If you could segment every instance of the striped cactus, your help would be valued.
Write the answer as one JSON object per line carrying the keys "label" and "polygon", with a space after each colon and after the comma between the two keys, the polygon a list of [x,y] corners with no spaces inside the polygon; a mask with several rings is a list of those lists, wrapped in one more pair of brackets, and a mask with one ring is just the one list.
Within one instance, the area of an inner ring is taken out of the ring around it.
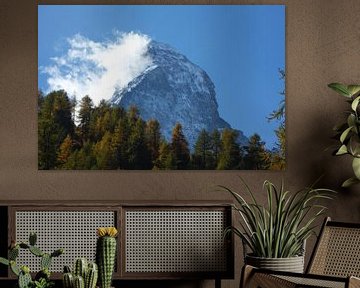
{"label": "striped cactus", "polygon": [[97,263],[99,271],[99,280],[100,288],[111,288],[112,276],[114,269],[116,254],[116,240],[117,232],[116,228],[112,227],[107,228],[98,228],[97,233],[99,237],[97,241],[96,256]]}
{"label": "striped cactus", "polygon": [[88,263],[87,259],[83,258],[78,258],[74,264],[74,273],[72,273],[70,267],[64,265],[63,280],[63,288],[95,288],[97,283],[98,275],[98,269],[96,263],[92,263],[86,264]]}
{"label": "striped cactus", "polygon": [[78,276],[78,275],[74,277],[73,286],[75,288],[85,288],[85,285],[84,280],[82,276]]}
{"label": "striped cactus", "polygon": [[98,267],[96,263],[89,263],[87,272],[86,273],[85,284],[85,288],[95,288],[96,286],[97,281],[98,277]]}
{"label": "striped cactus", "polygon": [[85,279],[87,268],[88,270],[88,262],[86,258],[78,258],[75,262],[74,270],[74,274],[77,276],[81,276],[84,280]]}
{"label": "striped cactus", "polygon": [[66,272],[68,273],[64,273],[62,278],[63,282],[63,287],[66,288],[73,288],[74,286],[74,277],[72,273]]}

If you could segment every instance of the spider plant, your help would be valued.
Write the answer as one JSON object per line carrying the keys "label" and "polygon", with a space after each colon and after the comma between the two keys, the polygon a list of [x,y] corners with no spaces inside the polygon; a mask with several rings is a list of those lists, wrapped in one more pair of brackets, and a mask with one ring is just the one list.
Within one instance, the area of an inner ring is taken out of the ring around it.
{"label": "spider plant", "polygon": [[304,242],[314,233],[316,219],[323,214],[327,207],[317,204],[318,200],[327,199],[332,199],[331,195],[334,191],[327,189],[323,189],[305,188],[293,194],[289,191],[285,191],[283,182],[279,190],[274,184],[267,180],[264,182],[263,187],[267,194],[267,205],[264,206],[258,203],[253,193],[247,184],[241,179],[251,200],[250,202],[246,201],[241,195],[224,186],[218,186],[222,189],[228,191],[235,199],[237,203],[232,206],[240,215],[239,228],[233,226],[226,229],[225,235],[231,232],[238,236],[242,239],[244,244],[248,246],[252,252],[251,256],[270,258],[285,258],[297,256],[302,254]]}

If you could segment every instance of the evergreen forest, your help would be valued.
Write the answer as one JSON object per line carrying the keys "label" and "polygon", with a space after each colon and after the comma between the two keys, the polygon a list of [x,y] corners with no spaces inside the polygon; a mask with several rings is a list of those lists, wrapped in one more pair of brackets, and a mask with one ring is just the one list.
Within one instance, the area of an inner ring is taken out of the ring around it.
{"label": "evergreen forest", "polygon": [[[41,92],[38,93],[38,168],[44,170],[56,169],[109,170],[125,169],[130,170],[236,170],[240,169],[255,170],[280,170],[285,168],[285,127],[283,122],[275,132],[278,140],[277,147],[270,151],[266,148],[261,136],[256,133],[249,137],[249,142],[247,146],[240,146],[237,142],[238,132],[230,129],[208,131],[202,130],[199,134],[194,147],[190,147],[184,135],[182,126],[179,122],[173,127],[171,139],[167,141],[162,135],[159,122],[155,119],[146,121],[142,119],[137,108],[133,106],[126,110],[121,107],[111,105],[105,101],[101,101],[96,107],[89,96],[85,96],[77,103],[76,99],[69,97],[65,90],[58,90],[45,95]],[[269,121],[276,119],[283,119],[284,113],[280,106],[279,111],[274,111],[269,117]]]}

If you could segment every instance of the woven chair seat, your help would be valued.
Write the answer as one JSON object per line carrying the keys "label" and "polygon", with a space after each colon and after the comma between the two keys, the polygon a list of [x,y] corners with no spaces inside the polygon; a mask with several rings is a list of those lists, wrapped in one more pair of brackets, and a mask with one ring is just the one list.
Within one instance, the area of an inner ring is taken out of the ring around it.
{"label": "woven chair seat", "polygon": [[240,284],[241,288],[252,287],[261,288],[284,287],[315,287],[338,288],[351,288],[360,287],[360,224],[350,223],[335,222],[326,217],[308,267],[305,274],[274,271],[254,268],[248,265],[243,268],[242,280]]}
{"label": "woven chair seat", "polygon": [[329,280],[316,278],[304,278],[292,276],[283,276],[277,275],[279,276],[274,276],[295,284],[294,288],[295,287],[303,287],[303,286],[307,287],[311,286],[312,287],[318,287],[337,288],[345,288],[345,279],[342,279],[342,281],[336,281],[333,279]]}

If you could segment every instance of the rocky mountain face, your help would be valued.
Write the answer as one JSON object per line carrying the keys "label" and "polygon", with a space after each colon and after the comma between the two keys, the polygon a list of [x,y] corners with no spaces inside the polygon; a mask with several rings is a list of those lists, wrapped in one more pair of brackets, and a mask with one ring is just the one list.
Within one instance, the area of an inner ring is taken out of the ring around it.
{"label": "rocky mountain face", "polygon": [[[112,104],[119,105],[127,109],[134,105],[139,109],[141,117],[146,120],[153,119],[157,119],[161,126],[162,134],[168,142],[171,138],[172,130],[176,123],[181,123],[191,151],[200,131],[204,129],[211,132],[215,129],[231,128],[231,126],[223,119],[219,115],[214,84],[206,72],[168,45],[159,42],[151,41],[148,47],[148,52],[153,61],[152,65],[137,77],[130,82],[125,88],[117,89],[110,100]],[[239,131],[239,143],[243,144],[247,143],[247,139],[241,131]]]}

